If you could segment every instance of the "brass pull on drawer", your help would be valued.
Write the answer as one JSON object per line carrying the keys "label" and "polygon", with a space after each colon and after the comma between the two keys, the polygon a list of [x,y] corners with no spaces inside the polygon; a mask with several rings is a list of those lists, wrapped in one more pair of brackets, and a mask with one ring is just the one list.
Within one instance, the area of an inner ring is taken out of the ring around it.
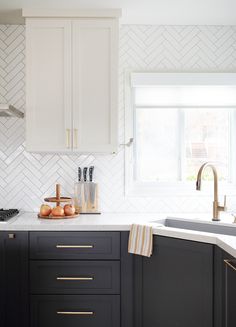
{"label": "brass pull on drawer", "polygon": [[8,236],[9,239],[15,239],[15,234],[13,233],[9,233]]}
{"label": "brass pull on drawer", "polygon": [[235,271],[236,271],[236,262],[233,260],[224,260],[225,264],[231,268]]}
{"label": "brass pull on drawer", "polygon": [[60,315],[88,315],[90,316],[94,314],[94,312],[92,311],[57,311],[57,314]]}
{"label": "brass pull on drawer", "polygon": [[92,277],[57,277],[57,280],[64,281],[91,281],[95,279]]}
{"label": "brass pull on drawer", "polygon": [[95,246],[91,245],[63,245],[59,244],[55,246],[57,247],[55,248],[70,249],[74,249],[78,248],[85,249],[92,248]]}

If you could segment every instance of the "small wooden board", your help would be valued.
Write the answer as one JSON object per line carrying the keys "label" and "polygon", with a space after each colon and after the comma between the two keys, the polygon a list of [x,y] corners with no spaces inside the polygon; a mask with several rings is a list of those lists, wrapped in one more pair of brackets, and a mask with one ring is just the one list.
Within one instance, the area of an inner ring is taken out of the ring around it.
{"label": "small wooden board", "polygon": [[51,220],[49,219],[53,220],[64,219],[69,219],[79,217],[79,214],[77,214],[69,216],[63,215],[65,216],[51,216],[53,215],[46,216],[42,216],[39,214],[38,213],[38,218],[42,219],[46,219]]}
{"label": "small wooden board", "polygon": [[49,197],[51,198],[45,198],[44,201],[46,202],[50,202],[55,203],[55,202],[59,203],[64,202],[69,202],[73,199],[69,197],[62,197],[58,198],[54,197]]}

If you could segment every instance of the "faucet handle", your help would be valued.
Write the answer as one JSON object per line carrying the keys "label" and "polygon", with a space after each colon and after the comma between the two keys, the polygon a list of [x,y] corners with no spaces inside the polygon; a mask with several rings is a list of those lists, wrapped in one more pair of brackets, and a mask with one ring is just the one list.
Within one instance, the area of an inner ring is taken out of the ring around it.
{"label": "faucet handle", "polygon": [[224,209],[226,212],[226,207],[227,199],[226,195],[224,195]]}
{"label": "faucet handle", "polygon": [[226,211],[227,210],[226,205],[226,201],[227,203],[226,199],[226,195],[224,195],[224,205],[222,206],[218,204],[218,211]]}

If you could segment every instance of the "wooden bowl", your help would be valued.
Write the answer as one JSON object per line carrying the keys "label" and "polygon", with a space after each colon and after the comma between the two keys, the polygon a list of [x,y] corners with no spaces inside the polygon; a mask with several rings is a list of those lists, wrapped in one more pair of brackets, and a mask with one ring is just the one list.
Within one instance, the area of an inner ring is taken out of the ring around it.
{"label": "wooden bowl", "polygon": [[66,219],[75,218],[79,216],[79,215],[77,212],[76,214],[69,216],[64,215],[62,216],[54,216],[50,214],[49,216],[42,216],[39,214],[38,213],[38,218],[43,219],[56,219],[54,220],[61,219]]}

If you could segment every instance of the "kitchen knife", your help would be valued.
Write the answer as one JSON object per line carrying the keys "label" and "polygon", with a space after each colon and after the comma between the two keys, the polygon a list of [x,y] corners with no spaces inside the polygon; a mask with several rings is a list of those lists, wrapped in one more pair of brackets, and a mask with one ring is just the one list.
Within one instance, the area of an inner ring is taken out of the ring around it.
{"label": "kitchen knife", "polygon": [[83,181],[86,182],[87,182],[87,173],[88,167],[84,167],[83,170]]}
{"label": "kitchen knife", "polygon": [[89,186],[87,182],[87,175],[88,167],[84,167],[83,170],[83,193],[82,208],[82,212],[87,212],[89,196]]}
{"label": "kitchen knife", "polygon": [[93,180],[93,179],[94,165],[93,167],[92,165],[89,169],[89,181],[92,182]]}
{"label": "kitchen knife", "polygon": [[81,182],[81,178],[82,172],[81,167],[78,167],[78,182]]}
{"label": "kitchen knife", "polygon": [[94,166],[91,166],[89,169],[89,182],[90,180],[89,187],[89,210],[92,212],[96,212],[98,210],[97,205],[97,191],[98,187],[97,183],[94,183],[93,180]]}
{"label": "kitchen knife", "polygon": [[81,182],[82,176],[82,171],[81,167],[78,167],[78,182],[75,183],[74,188],[74,203],[77,211],[80,212],[84,211],[85,210],[84,205],[84,185],[82,181]]}

